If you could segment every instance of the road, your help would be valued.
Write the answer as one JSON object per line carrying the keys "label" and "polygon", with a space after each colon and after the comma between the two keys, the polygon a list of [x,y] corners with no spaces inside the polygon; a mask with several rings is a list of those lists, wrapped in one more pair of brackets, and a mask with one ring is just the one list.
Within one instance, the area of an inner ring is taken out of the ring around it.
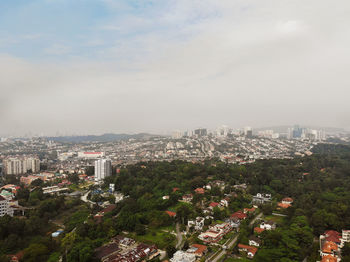
{"label": "road", "polygon": [[181,244],[182,244],[183,237],[180,231],[180,225],[177,221],[176,226],[176,234],[177,240],[176,249],[177,249],[181,248]]}
{"label": "road", "polygon": [[88,195],[90,192],[91,191],[87,191],[84,195],[81,196],[81,200],[85,202],[91,204],[89,205],[94,205],[95,203],[87,199]]}
{"label": "road", "polygon": [[[226,250],[222,249],[218,255],[214,258],[212,259],[213,256],[215,256],[216,252],[214,255],[206,260],[208,262],[216,262],[220,260],[226,253]],[[237,235],[232,239],[228,240],[225,244],[227,247],[227,249],[233,248],[232,247],[237,241],[239,235]],[[227,244],[230,240],[231,242],[228,244]]]}
{"label": "road", "polygon": [[261,218],[263,214],[264,213],[261,213],[255,217],[250,223],[249,226],[252,226],[255,222],[256,220]]}
{"label": "road", "polygon": [[[227,241],[227,242],[223,245],[227,247],[226,249],[222,249],[218,255],[216,256],[214,255],[218,253],[216,253],[205,261],[208,262],[216,262],[220,260],[226,253],[227,251],[225,250],[232,248],[232,247],[237,241],[239,234],[234,237],[234,238]],[[260,219],[263,215],[263,213],[261,213],[255,217],[250,223],[249,226],[252,226],[255,222],[256,220]],[[214,256],[215,256],[215,258],[211,258]]]}

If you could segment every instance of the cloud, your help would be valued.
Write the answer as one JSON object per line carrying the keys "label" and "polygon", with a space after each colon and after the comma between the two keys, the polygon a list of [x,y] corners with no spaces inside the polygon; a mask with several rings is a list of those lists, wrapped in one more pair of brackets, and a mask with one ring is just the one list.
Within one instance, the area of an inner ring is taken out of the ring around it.
{"label": "cloud", "polygon": [[236,0],[224,1],[153,1],[149,6],[137,1],[111,1],[104,1],[109,11],[108,17],[92,19],[89,29],[81,30],[73,37],[51,42],[46,45],[39,58],[31,59],[9,54],[0,56],[0,87],[3,99],[7,101],[8,117],[4,122],[3,133],[21,132],[28,129],[34,132],[53,134],[58,130],[86,133],[149,131],[156,132],[172,129],[185,129],[201,126],[214,127],[223,123],[235,127],[248,125],[255,126],[293,124],[348,126],[345,120],[350,113],[348,102],[350,80],[348,74],[350,51],[349,18],[344,11],[350,8],[349,2],[342,1],[342,8],[329,9],[330,1],[311,1],[307,3],[300,1],[242,1]]}
{"label": "cloud", "polygon": [[53,45],[44,49],[44,53],[50,55],[65,55],[71,53],[72,49],[71,47],[65,45],[57,44],[53,44]]}

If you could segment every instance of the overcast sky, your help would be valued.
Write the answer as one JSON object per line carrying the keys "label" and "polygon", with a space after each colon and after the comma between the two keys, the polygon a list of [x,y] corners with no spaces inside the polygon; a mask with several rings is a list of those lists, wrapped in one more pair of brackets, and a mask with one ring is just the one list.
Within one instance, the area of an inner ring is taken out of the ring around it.
{"label": "overcast sky", "polygon": [[161,133],[177,129],[184,130],[199,127],[213,128],[225,124],[232,127],[251,126],[255,127],[294,124],[341,127],[350,128],[350,0],[344,0],[263,0],[50,0],[0,0],[0,135],[21,135],[26,133],[52,135],[59,134],[97,134],[107,132],[144,132]]}

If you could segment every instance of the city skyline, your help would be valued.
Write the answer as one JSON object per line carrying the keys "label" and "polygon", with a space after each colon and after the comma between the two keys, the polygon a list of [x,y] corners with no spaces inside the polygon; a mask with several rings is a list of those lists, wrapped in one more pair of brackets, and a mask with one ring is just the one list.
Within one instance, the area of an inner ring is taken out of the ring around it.
{"label": "city skyline", "polygon": [[350,129],[349,80],[347,70],[350,59],[350,38],[348,13],[350,5],[349,1],[341,1],[336,5],[331,1],[285,1],[278,3],[271,1],[150,1],[99,1],[37,0],[33,1],[1,1],[0,6],[0,117],[2,121],[0,135],[10,135],[19,136],[28,133],[54,135],[58,132],[73,134],[130,133],[146,132],[151,133],[199,127],[215,127],[225,123],[230,126],[263,126],[299,124],[314,126],[331,126]]}

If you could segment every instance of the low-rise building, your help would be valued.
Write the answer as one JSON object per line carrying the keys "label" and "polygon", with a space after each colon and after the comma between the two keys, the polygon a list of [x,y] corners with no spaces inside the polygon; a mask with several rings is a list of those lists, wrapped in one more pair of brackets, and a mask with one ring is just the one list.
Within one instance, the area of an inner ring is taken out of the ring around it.
{"label": "low-rise building", "polygon": [[185,252],[193,254],[197,257],[200,258],[204,256],[207,252],[208,251],[207,246],[198,244],[194,244],[190,246],[190,248]]}
{"label": "low-rise building", "polygon": [[187,203],[191,203],[191,202],[193,199],[193,195],[191,194],[187,194],[182,196],[182,201]]}
{"label": "low-rise building", "polygon": [[188,227],[193,227],[194,225],[194,229],[197,231],[202,231],[204,226],[205,218],[201,217],[198,217],[194,220],[188,220]]}
{"label": "low-rise building", "polygon": [[257,193],[253,198],[252,202],[256,204],[264,204],[270,202],[271,202],[272,198],[271,194]]}
{"label": "low-rise building", "polygon": [[196,257],[195,254],[190,253],[179,250],[175,254],[174,252],[173,258],[170,259],[171,262],[192,262],[196,261]]}
{"label": "low-rise building", "polygon": [[258,250],[256,247],[254,247],[247,245],[242,244],[238,244],[238,250],[241,252],[245,252],[247,253],[247,257],[249,258],[253,258]]}
{"label": "low-rise building", "polygon": [[276,223],[272,221],[265,221],[260,224],[260,228],[264,229],[265,230],[272,230],[276,229]]}
{"label": "low-rise building", "polygon": [[231,218],[237,218],[241,220],[245,220],[247,217],[247,215],[243,212],[240,210],[236,212],[231,215]]}
{"label": "low-rise building", "polygon": [[231,227],[230,223],[224,223],[220,224],[217,224],[213,226],[210,226],[208,231],[205,232],[200,234],[198,237],[200,239],[205,242],[210,243],[215,243],[222,239],[223,236],[232,230],[232,225]]}
{"label": "low-rise building", "polygon": [[260,239],[255,236],[250,236],[249,239],[249,244],[250,246],[254,246],[258,247],[260,246],[262,241],[260,240],[262,239]]}

